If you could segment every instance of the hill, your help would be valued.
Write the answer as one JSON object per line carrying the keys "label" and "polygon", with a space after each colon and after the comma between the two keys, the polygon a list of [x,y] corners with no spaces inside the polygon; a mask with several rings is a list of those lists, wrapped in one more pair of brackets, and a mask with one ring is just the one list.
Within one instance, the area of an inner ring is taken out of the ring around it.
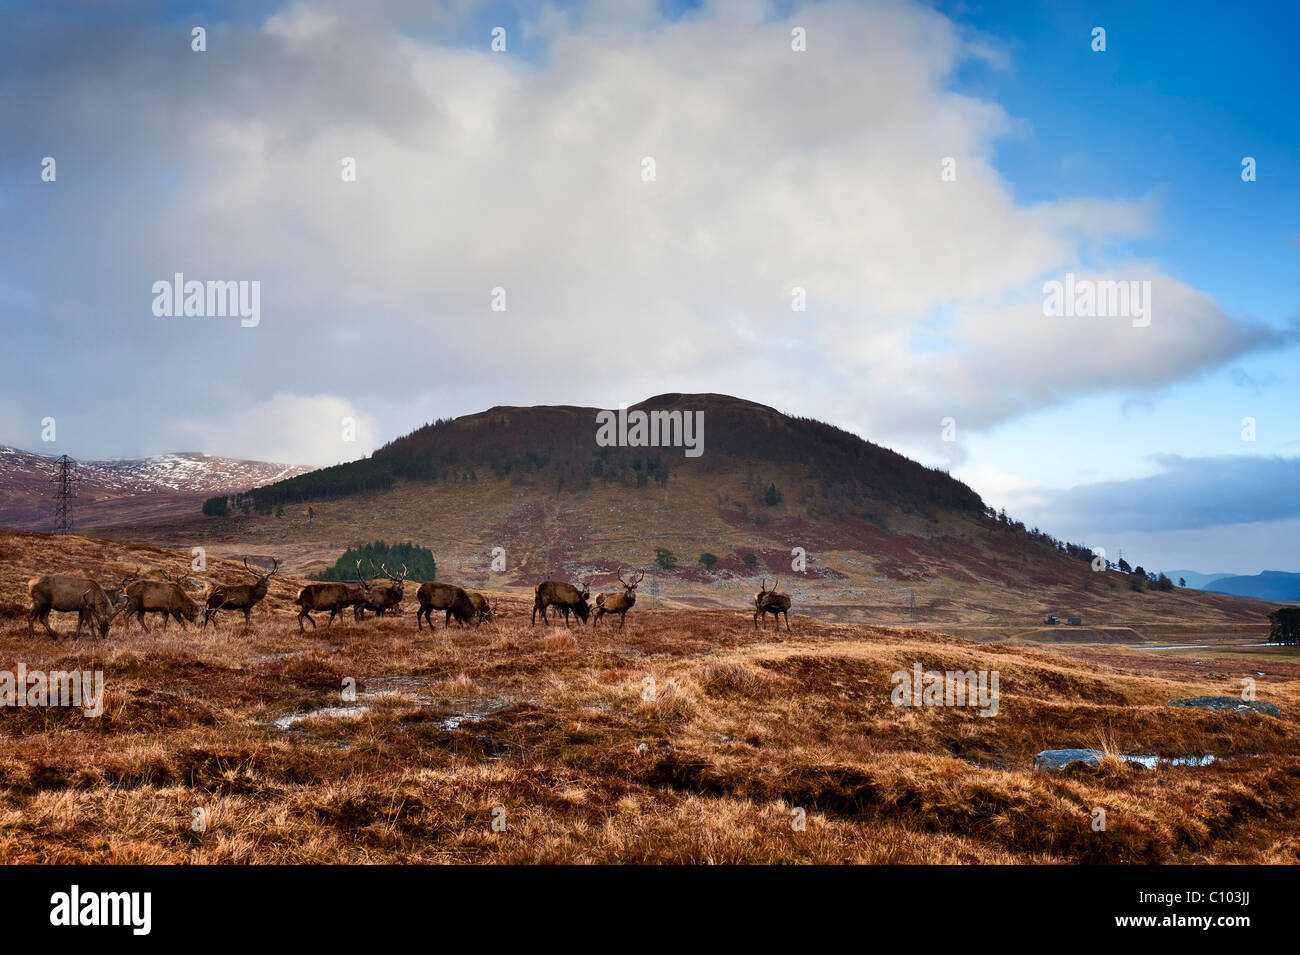
{"label": "hill", "polygon": [[1230,594],[1277,602],[1300,602],[1300,573],[1293,573],[1277,571],[1265,571],[1256,575],[1231,576],[1215,581],[1203,588],[1209,592]]}
{"label": "hill", "polygon": [[[186,452],[130,460],[78,461],[79,494],[75,513],[76,527],[94,528],[191,513],[208,495],[244,492],[251,488],[309,472],[308,467],[226,458]],[[49,479],[56,458],[0,445],[0,526],[17,529],[47,530],[51,528]]]}
{"label": "hill", "polygon": [[1260,626],[1261,608],[1234,597],[1181,590],[1172,593],[1132,592],[1118,574],[1092,572],[1088,547],[1063,542],[987,508],[973,490],[948,475],[824,423],[783,415],[769,407],[720,395],[663,395],[631,407],[630,411],[702,413],[704,453],[690,458],[681,447],[604,447],[597,443],[596,409],[572,407],[500,408],[426,426],[359,461],[299,476],[223,500],[228,516],[174,515],[95,530],[100,536],[187,548],[201,543],[213,554],[276,553],[290,572],[309,575],[333,564],[346,548],[375,541],[410,542],[434,550],[440,577],[468,585],[528,594],[539,579],[583,579],[598,587],[612,586],[621,565],[648,570],[641,597],[650,606],[739,607],[749,605],[760,578],[778,577],[799,608],[828,620],[979,625],[1040,624],[1045,614],[1083,617],[1086,625],[1180,626],[1187,623]]}

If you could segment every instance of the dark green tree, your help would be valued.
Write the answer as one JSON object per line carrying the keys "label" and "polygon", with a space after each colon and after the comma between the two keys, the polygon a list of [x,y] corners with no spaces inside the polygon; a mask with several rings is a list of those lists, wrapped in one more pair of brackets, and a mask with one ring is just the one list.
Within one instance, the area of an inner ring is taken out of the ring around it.
{"label": "dark green tree", "polygon": [[396,574],[405,566],[410,580],[423,582],[436,580],[436,564],[432,550],[409,543],[389,545],[381,540],[355,548],[348,548],[334,565],[311,578],[320,581],[354,581],[357,574],[357,561],[360,560],[362,573],[368,579],[380,573],[380,568],[386,566],[389,572]]}
{"label": "dark green tree", "polygon": [[224,517],[229,516],[229,509],[228,498],[224,496],[210,498],[205,501],[202,508],[202,512],[205,516]]}
{"label": "dark green tree", "polygon": [[1300,644],[1300,607],[1284,607],[1270,613],[1269,618],[1270,625],[1269,642],[1294,646]]}

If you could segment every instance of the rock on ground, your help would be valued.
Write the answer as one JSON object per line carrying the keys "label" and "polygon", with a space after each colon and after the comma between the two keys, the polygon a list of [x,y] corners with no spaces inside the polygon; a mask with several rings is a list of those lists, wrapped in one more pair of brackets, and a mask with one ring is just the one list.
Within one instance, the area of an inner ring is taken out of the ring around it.
{"label": "rock on ground", "polygon": [[1035,757],[1034,764],[1035,771],[1050,772],[1060,772],[1068,766],[1075,763],[1083,763],[1089,766],[1095,766],[1100,763],[1104,755],[1101,751],[1090,749],[1057,749],[1039,752]]}
{"label": "rock on ground", "polygon": [[1247,701],[1236,697],[1224,696],[1198,696],[1187,698],[1176,698],[1168,700],[1168,705],[1189,708],[1200,708],[1218,711],[1245,712],[1252,711],[1275,717],[1280,717],[1280,710],[1275,704],[1261,701]]}

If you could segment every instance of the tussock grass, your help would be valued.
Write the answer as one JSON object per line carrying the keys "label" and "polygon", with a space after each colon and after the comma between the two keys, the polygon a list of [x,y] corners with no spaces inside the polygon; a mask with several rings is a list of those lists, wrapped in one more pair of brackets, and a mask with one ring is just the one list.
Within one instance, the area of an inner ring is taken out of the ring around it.
{"label": "tussock grass", "polygon": [[[744,613],[633,610],[626,630],[529,626],[529,601],[504,598],[491,626],[417,631],[411,614],[299,633],[285,596],[298,582],[285,580],[250,628],[114,630],[107,641],[28,638],[24,616],[0,615],[0,668],[103,668],[106,681],[105,715],[95,720],[72,710],[27,707],[0,711],[0,861],[65,863],[664,862],[1071,863],[1300,862],[1300,721],[1300,657],[1269,660],[1258,694],[1282,707],[1283,719],[1166,707],[1168,698],[1223,691],[1223,678],[1113,646],[1053,648],[975,643],[927,631],[821,623],[795,614],[792,633],[756,630]],[[890,675],[920,662],[925,669],[1000,672],[999,715],[987,719],[966,708],[893,706]],[[1061,747],[1097,748],[1108,754],[1101,767],[1051,776],[1031,770],[1036,751]],[[1141,769],[1118,758],[1132,753],[1233,757],[1208,766]],[[347,716],[317,715],[278,729],[277,718],[345,709]],[[1106,809],[1108,831],[1092,832],[1090,812]],[[194,809],[205,810],[206,831],[193,830]],[[342,698],[349,678],[359,690],[355,702]],[[497,810],[504,811],[505,831],[491,828]]]}

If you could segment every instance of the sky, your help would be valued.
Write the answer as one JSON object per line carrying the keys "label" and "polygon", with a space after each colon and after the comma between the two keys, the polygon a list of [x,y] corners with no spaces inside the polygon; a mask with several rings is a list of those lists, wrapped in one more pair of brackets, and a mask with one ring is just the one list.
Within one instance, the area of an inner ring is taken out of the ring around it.
{"label": "sky", "polygon": [[[1300,569],[1300,80],[1293,62],[1300,6],[1268,2],[1225,11],[1212,3],[713,3],[243,2],[221,3],[0,3],[0,309],[10,373],[0,378],[0,442],[44,453],[107,459],[185,450],[290,463],[330,464],[355,458],[427,422],[500,405],[572,404],[611,408],[665,392],[721,392],[830,422],[951,473],[1021,521],[1151,568],[1243,573]],[[157,315],[155,283],[185,280],[259,282],[257,324],[227,315]],[[1133,282],[1150,308],[1117,316],[1045,314],[1046,285]]]}

